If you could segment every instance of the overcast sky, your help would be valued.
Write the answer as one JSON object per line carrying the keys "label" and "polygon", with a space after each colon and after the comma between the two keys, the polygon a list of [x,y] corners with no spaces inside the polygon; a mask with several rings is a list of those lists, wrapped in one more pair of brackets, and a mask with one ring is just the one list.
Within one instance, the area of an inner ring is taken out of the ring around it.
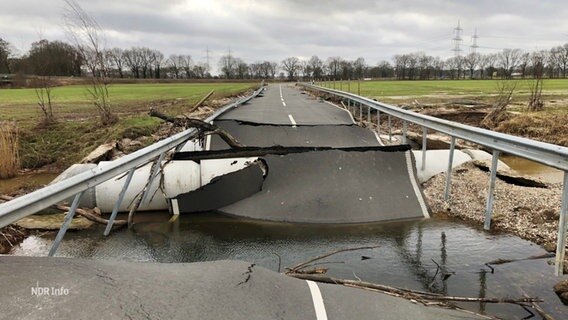
{"label": "overcast sky", "polygon": [[[466,54],[471,44],[471,37],[477,27],[479,52],[483,53],[494,52],[507,47],[528,50],[545,49],[568,42],[568,6],[565,0],[424,0],[407,1],[403,0],[368,1],[362,0],[233,0],[76,0],[80,5],[97,20],[105,32],[108,46],[145,46],[161,50],[167,56],[172,53],[191,54],[195,61],[205,61],[207,46],[210,50],[211,64],[215,66],[219,57],[229,51],[249,63],[258,60],[280,61],[287,56],[309,57],[315,54],[324,59],[330,56],[340,56],[349,60],[362,56],[371,66],[382,60],[390,60],[394,54],[421,51],[441,57],[452,56],[454,29],[460,19],[463,30],[463,49]],[[31,42],[36,41],[41,37],[51,40],[66,40],[63,19],[65,8],[63,0],[0,0],[0,36],[11,43],[21,52],[27,51]]]}

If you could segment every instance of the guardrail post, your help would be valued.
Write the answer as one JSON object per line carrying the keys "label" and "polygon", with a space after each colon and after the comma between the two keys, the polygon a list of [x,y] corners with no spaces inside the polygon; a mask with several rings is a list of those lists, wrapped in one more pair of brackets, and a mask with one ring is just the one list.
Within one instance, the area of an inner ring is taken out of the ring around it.
{"label": "guardrail post", "polygon": [[425,127],[423,127],[422,146],[422,159],[421,170],[424,171],[425,169],[426,161],[427,143],[427,130],[429,130]]}
{"label": "guardrail post", "polygon": [[66,215],[63,223],[59,230],[57,235],[48,254],[49,258],[50,257],[54,256],[59,246],[61,241],[70,225],[73,218],[78,207],[80,199],[84,192],[85,191],[81,191],[75,196],[69,211]]}
{"label": "guardrail post", "polygon": [[363,122],[363,107],[361,103],[357,103],[359,104],[359,111],[360,121]]}
{"label": "guardrail post", "polygon": [[380,137],[380,110],[377,109],[377,134],[379,134],[379,139]]}
{"label": "guardrail post", "polygon": [[119,194],[119,196],[116,202],[110,217],[109,218],[104,232],[104,236],[108,236],[109,235],[118,212],[118,210],[124,198],[125,194],[132,179],[135,170],[134,168],[129,170],[127,177],[125,181],[122,189]]}
{"label": "guardrail post", "polygon": [[368,105],[367,107],[367,115],[368,123],[370,124],[372,123],[371,116],[371,109]]}
{"label": "guardrail post", "polygon": [[158,158],[155,163],[156,163],[149,177],[148,187],[144,192],[142,199],[139,204],[142,205],[147,198],[154,180],[155,176],[158,171],[160,167],[161,163],[165,156],[165,152],[163,152]]}
{"label": "guardrail post", "polygon": [[494,196],[495,183],[497,171],[499,157],[500,151],[494,149],[492,156],[492,162],[490,176],[488,196],[485,215],[484,228],[486,230],[490,230],[491,225],[492,211]]}
{"label": "guardrail post", "polygon": [[407,144],[407,122],[405,121],[403,121],[403,144]]}
{"label": "guardrail post", "polygon": [[392,131],[391,120],[391,116],[392,115],[388,114],[388,129],[389,143],[392,143]]}
{"label": "guardrail post", "polygon": [[447,172],[446,177],[446,183],[445,187],[444,200],[448,202],[450,194],[451,186],[451,178],[453,163],[454,154],[455,146],[455,137],[451,137],[451,140],[449,154],[449,159]]}
{"label": "guardrail post", "polygon": [[556,254],[555,273],[557,276],[561,276],[563,273],[563,267],[565,254],[566,238],[568,219],[568,172],[564,170],[563,189],[562,196],[562,200],[559,223],[559,229],[558,233]]}

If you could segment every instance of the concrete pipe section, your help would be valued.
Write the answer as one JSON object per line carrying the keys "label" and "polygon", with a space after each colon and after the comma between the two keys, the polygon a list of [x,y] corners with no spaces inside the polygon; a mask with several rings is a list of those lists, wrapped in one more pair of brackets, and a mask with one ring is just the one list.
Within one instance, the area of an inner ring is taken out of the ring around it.
{"label": "concrete pipe section", "polygon": [[62,258],[0,257],[1,268],[0,281],[7,290],[0,290],[0,313],[3,319],[227,319],[242,320],[265,319],[312,319],[316,320],[341,319],[479,319],[473,315],[463,312],[426,306],[388,295],[335,285],[310,282],[289,277],[245,262],[235,261],[225,261],[190,263],[139,263],[112,261],[98,261]]}

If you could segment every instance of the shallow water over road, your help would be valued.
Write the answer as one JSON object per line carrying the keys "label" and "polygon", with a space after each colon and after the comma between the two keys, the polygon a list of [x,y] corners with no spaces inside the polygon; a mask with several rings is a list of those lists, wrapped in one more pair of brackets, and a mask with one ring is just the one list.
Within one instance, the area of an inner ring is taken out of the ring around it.
{"label": "shallow water over road", "polygon": [[[338,249],[365,246],[380,246],[375,249],[347,252],[327,258],[328,264],[317,265],[327,267],[331,276],[352,279],[360,278],[366,281],[455,295],[498,297],[530,295],[544,298],[543,307],[560,318],[568,317],[568,311],[559,301],[550,288],[560,279],[553,277],[553,266],[547,264],[548,259],[517,262],[495,266],[494,274],[484,263],[497,259],[519,259],[546,253],[539,246],[510,235],[493,235],[460,223],[440,218],[421,221],[342,226],[300,225],[244,221],[214,214],[184,216],[171,223],[167,214],[145,214],[141,213],[133,230],[116,231],[106,238],[102,236],[102,228],[76,232],[68,232],[58,251],[59,256],[99,259],[114,259],[134,261],[187,262],[235,259],[252,262],[275,271]],[[522,318],[528,314],[518,306],[471,303],[462,305],[477,312],[486,312],[506,318]],[[16,255],[47,255],[54,235],[42,237],[34,236],[24,241],[15,251]],[[445,282],[440,279],[440,272],[436,277],[437,263],[447,274],[454,273]]]}

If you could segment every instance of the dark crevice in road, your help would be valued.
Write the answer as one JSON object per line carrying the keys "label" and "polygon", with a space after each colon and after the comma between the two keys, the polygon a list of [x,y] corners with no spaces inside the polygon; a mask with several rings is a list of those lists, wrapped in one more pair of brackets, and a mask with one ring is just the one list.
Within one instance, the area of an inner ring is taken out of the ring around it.
{"label": "dark crevice in road", "polygon": [[334,151],[355,152],[380,151],[383,152],[403,152],[411,150],[411,145],[405,145],[380,146],[360,147],[349,147],[345,148],[327,147],[289,147],[276,145],[278,146],[266,147],[248,147],[220,150],[203,151],[181,152],[175,153],[172,160],[187,160],[196,161],[210,159],[221,159],[231,157],[259,157],[269,155],[285,155],[289,154],[336,150]]}

